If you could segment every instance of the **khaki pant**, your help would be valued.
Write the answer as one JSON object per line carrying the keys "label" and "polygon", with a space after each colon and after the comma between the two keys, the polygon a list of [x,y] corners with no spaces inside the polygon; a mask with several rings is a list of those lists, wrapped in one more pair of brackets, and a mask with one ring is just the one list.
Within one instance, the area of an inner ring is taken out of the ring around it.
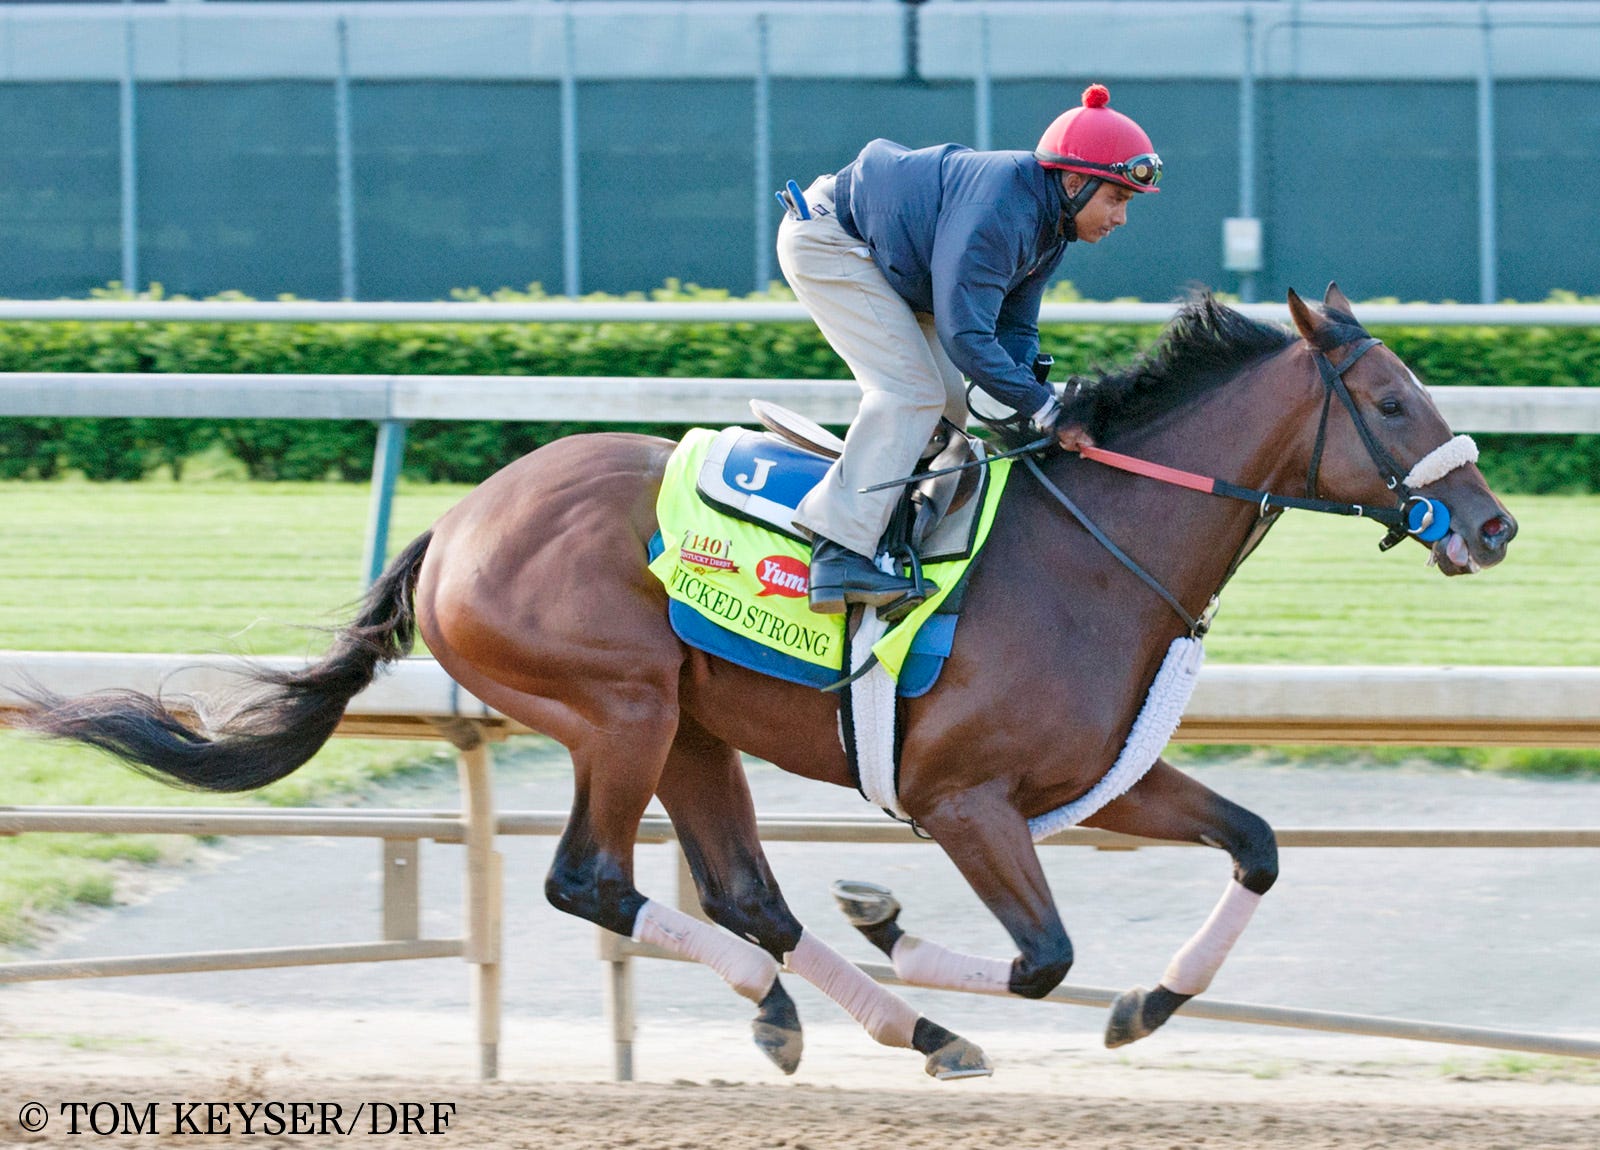
{"label": "khaki pant", "polygon": [[873,556],[901,492],[897,488],[861,495],[858,489],[910,474],[943,415],[964,429],[967,418],[963,378],[938,341],[932,315],[919,315],[887,282],[862,242],[851,237],[833,218],[833,175],[819,177],[805,193],[814,218],[804,221],[785,216],[777,236],[778,261],[792,290],[809,311],[828,342],[848,366],[864,392],[860,408],[847,433],[845,452],[796,510],[795,527],[837,542],[861,554]]}

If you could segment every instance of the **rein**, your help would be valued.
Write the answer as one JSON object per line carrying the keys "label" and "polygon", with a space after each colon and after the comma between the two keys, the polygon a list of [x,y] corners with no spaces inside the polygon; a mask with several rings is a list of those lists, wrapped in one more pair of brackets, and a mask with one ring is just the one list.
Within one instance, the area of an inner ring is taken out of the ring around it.
{"label": "rein", "polygon": [[[1405,534],[1406,515],[1403,504],[1410,496],[1389,453],[1379,444],[1357,409],[1342,377],[1364,353],[1382,342],[1369,337],[1341,364],[1334,366],[1319,352],[1314,354],[1326,387],[1322,412],[1307,481],[1305,498],[1281,495],[1174,468],[1097,447],[1084,447],[1078,452],[1082,457],[1114,468],[1196,491],[1256,504],[1264,517],[1268,508],[1293,509],[1368,518]],[[1372,459],[1389,488],[1398,494],[1401,506],[1386,508],[1315,498],[1331,400],[1336,394],[1349,411]]]}
{"label": "rein", "polygon": [[[1449,511],[1442,503],[1412,494],[1406,480],[1424,470],[1428,462],[1456,443],[1454,439],[1432,453],[1405,477],[1360,413],[1343,377],[1356,362],[1382,341],[1368,336],[1340,364],[1332,364],[1320,350],[1312,351],[1325,389],[1320,419],[1303,497],[1280,495],[1096,447],[1081,447],[1079,454],[1090,461],[1180,487],[1257,505],[1259,520],[1237,550],[1205,611],[1196,618],[1152,575],[1125,553],[1044,473],[1035,456],[1029,455],[1024,461],[1039,483],[1114,557],[1166,601],[1184,622],[1192,638],[1202,638],[1208,630],[1224,587],[1285,508],[1371,519],[1390,528],[1379,548],[1385,552],[1412,534],[1430,543],[1444,536],[1449,526]],[[1391,508],[1315,498],[1332,400],[1336,395],[1349,413],[1373,463],[1398,502]]]}

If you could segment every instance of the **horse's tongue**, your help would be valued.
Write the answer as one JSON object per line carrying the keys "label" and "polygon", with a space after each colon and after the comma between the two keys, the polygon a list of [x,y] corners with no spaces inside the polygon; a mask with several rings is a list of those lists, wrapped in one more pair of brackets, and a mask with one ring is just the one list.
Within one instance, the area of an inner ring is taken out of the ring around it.
{"label": "horse's tongue", "polygon": [[1458,567],[1466,567],[1470,560],[1470,552],[1464,539],[1458,532],[1452,532],[1449,537],[1446,548],[1446,553],[1449,559]]}

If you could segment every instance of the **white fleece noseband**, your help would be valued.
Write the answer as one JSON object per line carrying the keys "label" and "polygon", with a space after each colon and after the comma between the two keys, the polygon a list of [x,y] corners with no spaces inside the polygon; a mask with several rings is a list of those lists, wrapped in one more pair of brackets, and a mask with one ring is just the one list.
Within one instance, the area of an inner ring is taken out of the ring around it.
{"label": "white fleece noseband", "polygon": [[1457,468],[1476,462],[1479,456],[1478,448],[1472,437],[1462,434],[1454,437],[1429,453],[1417,462],[1402,482],[1408,488],[1422,487],[1438,481]]}

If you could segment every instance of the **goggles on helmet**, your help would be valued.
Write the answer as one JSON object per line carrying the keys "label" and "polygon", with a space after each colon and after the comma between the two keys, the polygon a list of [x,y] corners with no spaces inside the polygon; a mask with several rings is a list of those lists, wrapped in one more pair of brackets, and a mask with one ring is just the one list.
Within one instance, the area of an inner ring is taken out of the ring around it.
{"label": "goggles on helmet", "polygon": [[1153,188],[1159,183],[1162,173],[1162,162],[1158,154],[1152,153],[1141,154],[1124,161],[1108,164],[1093,163],[1081,159],[1038,152],[1038,158],[1043,162],[1068,165],[1073,169],[1087,169],[1108,174],[1141,188]]}

